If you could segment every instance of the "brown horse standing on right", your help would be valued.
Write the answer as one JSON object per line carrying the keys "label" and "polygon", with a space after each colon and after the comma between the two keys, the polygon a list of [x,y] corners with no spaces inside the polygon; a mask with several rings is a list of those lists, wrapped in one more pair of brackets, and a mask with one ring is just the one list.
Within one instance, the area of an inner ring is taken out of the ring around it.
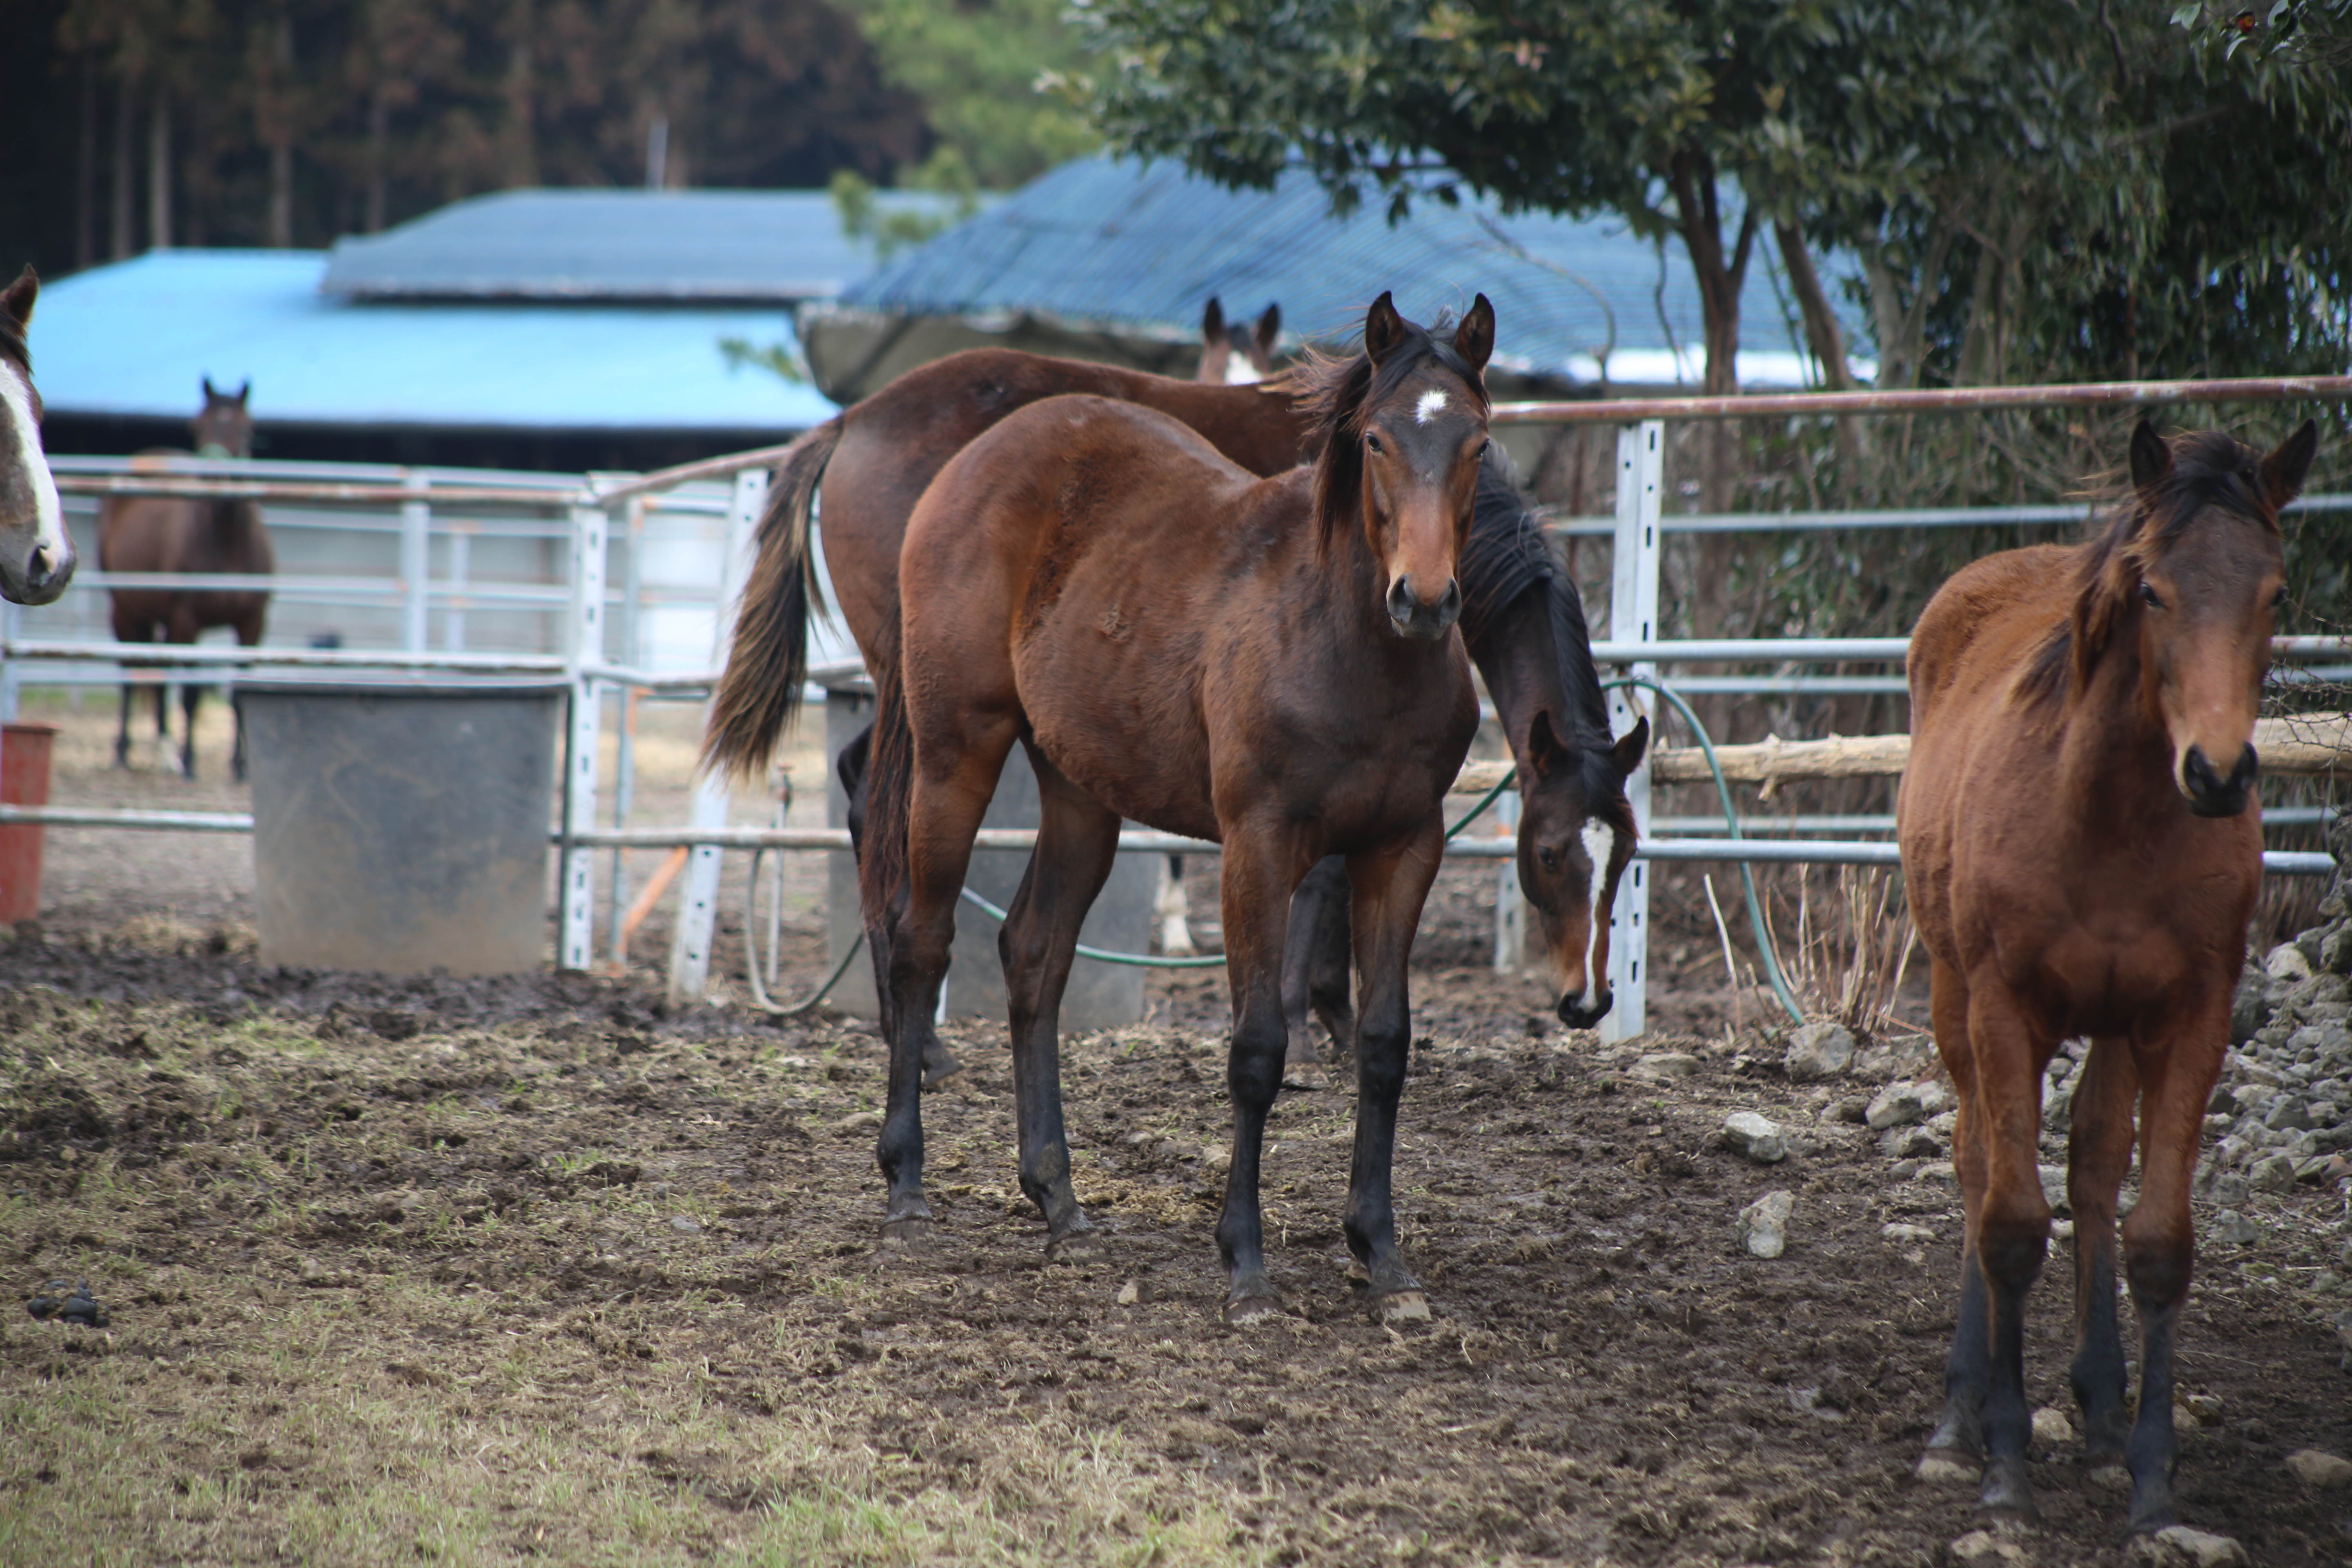
{"label": "brown horse standing on right", "polygon": [[[274,573],[274,552],[257,501],[127,495],[107,499],[99,514],[99,555],[102,572],[267,575]],[[208,626],[229,626],[243,647],[257,646],[263,634],[269,596],[268,591],[142,589],[111,590],[112,630],[117,642],[193,644]],[[197,455],[211,458],[250,458],[254,427],[247,409],[249,381],[232,396],[205,379],[205,405],[193,422]],[[182,683],[184,721],[184,774],[195,777],[195,721],[203,687],[191,679]],[[128,766],[133,684],[123,685],[115,765]],[[246,776],[245,731],[238,710],[232,763],[236,778]],[[169,739],[166,690],[160,683],[155,689],[158,742]]]}
{"label": "brown horse standing on right", "polygon": [[[2129,1468],[2135,1533],[2174,1524],[2173,1350],[2193,1264],[2189,1188],[2262,869],[2252,731],[2283,579],[2278,510],[2299,491],[2317,443],[2309,422],[2267,457],[2217,431],[2163,440],[2142,421],[2129,448],[2133,501],[2090,543],[2001,552],[1957,573],[1924,611],[1909,647],[1913,748],[1897,805],[1902,857],[1913,914],[1932,959],[1932,1016],[1937,1047],[1958,1091],[1955,1150],[1967,1214],[1959,1313],[1946,1373],[1947,1407],[1919,1468],[1928,1479],[1981,1479],[1980,1508],[1998,1516],[2033,1517],[2025,1464],[2031,1422],[2022,1373],[2024,1299],[2047,1249],[2050,1211],[2037,1175],[2041,1077],[2062,1039],[2086,1035],[2094,1042],[2073,1112],[2067,1192],[2075,1215],[2075,1395],[2084,1415],[2086,1463]],[[2126,1432],[2126,1369],[2116,1310],[2116,1203],[2137,1136],[2141,1195],[2122,1228],[2125,1273],[2141,1320],[2144,1350],[2137,1415]]]}

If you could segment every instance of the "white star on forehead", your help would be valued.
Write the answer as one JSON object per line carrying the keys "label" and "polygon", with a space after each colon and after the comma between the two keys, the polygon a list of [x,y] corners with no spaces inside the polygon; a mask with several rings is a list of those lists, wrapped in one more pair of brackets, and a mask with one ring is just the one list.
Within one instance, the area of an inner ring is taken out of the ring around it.
{"label": "white star on forehead", "polygon": [[1433,389],[1423,393],[1416,404],[1416,423],[1424,426],[1428,425],[1436,414],[1444,410],[1449,405],[1446,394],[1441,390]]}

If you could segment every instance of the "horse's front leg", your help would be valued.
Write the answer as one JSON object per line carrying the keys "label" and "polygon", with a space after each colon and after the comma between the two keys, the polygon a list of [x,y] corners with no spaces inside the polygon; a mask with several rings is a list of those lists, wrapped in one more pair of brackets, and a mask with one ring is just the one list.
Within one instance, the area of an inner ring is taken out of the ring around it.
{"label": "horse's front leg", "polygon": [[2037,1156],[2041,1118],[2040,1071],[2047,1054],[2037,1047],[2037,1029],[1997,975],[1971,976],[1968,1035],[1974,1066],[1972,1140],[1983,1158],[1984,1195],[1969,1216],[1970,1238],[1986,1292],[1990,1361],[1983,1411],[1986,1465],[1978,1506],[1990,1514],[2024,1520],[2037,1517],[2026,1470],[2032,1416],[2023,1380],[2023,1323],[2026,1298],[2046,1256],[2051,1210],[2040,1184]]}
{"label": "horse's front leg", "polygon": [[1931,1017],[1939,1053],[1954,1081],[1958,1104],[1953,1152],[1964,1207],[1963,1246],[1956,1325],[1945,1368],[1945,1408],[1916,1468],[1921,1479],[1934,1483],[1976,1484],[1983,1472],[1982,1416],[1990,1373],[1987,1287],[1976,1249],[1977,1226],[1986,1194],[1987,1166],[1976,1100],[1976,1068],[1968,1033],[1968,992],[1958,971],[1935,960],[1931,971]]}
{"label": "horse's front leg", "polygon": [[2179,1009],[2162,1037],[2133,1042],[2142,1092],[2139,1131],[2142,1179],[2139,1199],[2122,1227],[2126,1276],[2143,1329],[2142,1377],[2137,1415],[2125,1451],[2134,1487],[2128,1529],[2135,1532],[2159,1531],[2177,1522],[2172,1481],[2179,1453],[2174,1424],[2174,1357],[2180,1311],[2188,1294],[2195,1254],[2189,1194],[2201,1140],[2202,1116],[2220,1070],[2228,1034],[2229,990],[2226,982],[2198,1004]]}
{"label": "horse's front leg", "polygon": [[1047,1255],[1062,1256],[1082,1247],[1094,1230],[1074,1194],[1059,1075],[1058,1016],[1084,918],[1116,863],[1119,817],[1065,778],[1033,743],[1027,747],[1042,795],[1040,826],[1034,854],[998,940],[1008,994],[1020,1154],[1019,1184],[1048,1221]]}
{"label": "horse's front leg", "polygon": [[1280,1087],[1288,1039],[1280,990],[1289,897],[1313,858],[1293,824],[1270,822],[1226,825],[1220,889],[1233,1020],[1227,1082],[1234,1110],[1234,1136],[1223,1204],[1216,1235],[1229,1277],[1227,1321],[1240,1321],[1279,1309],[1279,1300],[1265,1269],[1259,1184],[1265,1125]]}
{"label": "horse's front leg", "polygon": [[2072,1101],[2068,1189],[2074,1217],[2076,1347],[2069,1379],[2084,1420],[2084,1464],[2097,1473],[2119,1467],[2126,1451],[2127,1375],[2116,1318],[2116,1196],[2131,1159],[2139,1076],[2126,1040],[2106,1037],[2095,1041]]}
{"label": "horse's front leg", "polygon": [[1352,928],[1359,979],[1356,1043],[1359,1107],[1344,1229],[1351,1250],[1369,1276],[1369,1301],[1389,1320],[1425,1319],[1429,1306],[1397,1246],[1391,1185],[1397,1113],[1407,1069],[1411,1037],[1407,967],[1420,913],[1443,855],[1443,818],[1434,813],[1411,837],[1400,843],[1351,855],[1348,862],[1352,896]]}

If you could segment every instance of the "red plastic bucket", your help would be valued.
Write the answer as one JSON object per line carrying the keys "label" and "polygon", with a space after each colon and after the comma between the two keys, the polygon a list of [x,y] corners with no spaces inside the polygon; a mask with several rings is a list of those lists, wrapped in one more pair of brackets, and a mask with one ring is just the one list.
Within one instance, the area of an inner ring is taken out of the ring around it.
{"label": "red plastic bucket", "polygon": [[[44,724],[7,723],[0,739],[0,805],[41,805],[47,804],[52,744],[57,729]],[[0,825],[0,925],[35,919],[38,913],[45,830],[38,825]]]}

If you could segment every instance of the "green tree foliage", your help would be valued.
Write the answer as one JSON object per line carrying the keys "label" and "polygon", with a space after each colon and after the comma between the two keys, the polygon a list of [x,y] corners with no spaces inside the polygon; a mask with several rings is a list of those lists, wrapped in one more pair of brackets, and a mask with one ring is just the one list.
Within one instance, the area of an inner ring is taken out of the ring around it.
{"label": "green tree foliage", "polygon": [[888,83],[855,16],[823,0],[68,0],[55,26],[46,118],[80,131],[76,255],[68,259],[54,237],[39,247],[48,269],[140,249],[147,244],[320,244],[340,233],[376,228],[471,193],[530,184],[639,185],[646,180],[650,128],[667,123],[666,184],[712,186],[822,185],[840,168],[879,181],[924,160],[935,142],[917,97]]}
{"label": "green tree foliage", "polygon": [[887,80],[920,99],[941,143],[909,184],[935,190],[1010,189],[1099,145],[1100,136],[1055,87],[1083,69],[1086,42],[1067,20],[1066,0],[846,0],[880,54]]}

